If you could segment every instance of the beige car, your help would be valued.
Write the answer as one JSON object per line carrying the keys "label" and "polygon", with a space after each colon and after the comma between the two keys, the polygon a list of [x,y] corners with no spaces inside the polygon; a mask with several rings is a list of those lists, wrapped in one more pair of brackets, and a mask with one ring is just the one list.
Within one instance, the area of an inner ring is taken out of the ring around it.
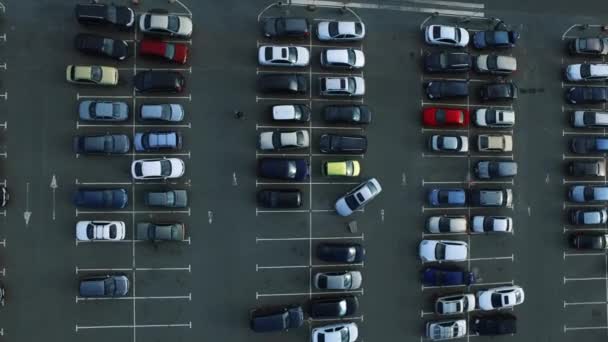
{"label": "beige car", "polygon": [[118,84],[119,74],[117,68],[105,66],[98,66],[94,65],[88,66],[68,65],[66,71],[66,81],[73,83],[86,84],[110,86],[114,86]]}
{"label": "beige car", "polygon": [[502,135],[488,134],[480,134],[478,137],[478,150],[485,152],[512,152],[513,148],[513,144],[512,135],[508,135],[506,134]]}

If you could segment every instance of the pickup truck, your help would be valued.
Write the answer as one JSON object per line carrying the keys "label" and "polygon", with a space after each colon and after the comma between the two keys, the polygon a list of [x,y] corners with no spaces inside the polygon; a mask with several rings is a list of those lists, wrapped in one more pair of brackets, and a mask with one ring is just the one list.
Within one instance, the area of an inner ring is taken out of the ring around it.
{"label": "pickup truck", "polygon": [[181,241],[185,239],[185,225],[180,223],[156,223],[142,222],[137,224],[136,229],[136,239],[140,240],[161,241]]}

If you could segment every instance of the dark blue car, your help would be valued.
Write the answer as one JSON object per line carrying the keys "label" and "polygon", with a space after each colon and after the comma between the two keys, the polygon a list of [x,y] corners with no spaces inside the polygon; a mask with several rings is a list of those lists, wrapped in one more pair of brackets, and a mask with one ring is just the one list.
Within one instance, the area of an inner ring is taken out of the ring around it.
{"label": "dark blue car", "polygon": [[464,189],[455,188],[453,189],[431,189],[428,195],[428,201],[431,206],[465,206],[467,202],[466,193]]}
{"label": "dark blue car", "polygon": [[436,267],[427,267],[422,272],[422,283],[426,286],[447,286],[470,285],[475,283],[476,279],[474,273],[466,271],[462,269],[454,267],[454,268],[447,269]]}
{"label": "dark blue car", "polygon": [[128,203],[128,195],[126,190],[121,188],[122,189],[78,189],[74,195],[73,202],[78,207],[98,209],[106,208],[113,209],[121,209],[126,207]]}
{"label": "dark blue car", "polygon": [[105,275],[101,276],[93,276],[80,279],[79,290],[79,295],[82,297],[119,297],[126,296],[129,290],[129,279],[124,275]]}
{"label": "dark blue car", "polygon": [[516,42],[519,39],[520,35],[517,31],[493,30],[495,31],[482,31],[476,32],[473,36],[473,44],[476,48],[480,49],[489,48],[511,48],[515,46]]}
{"label": "dark blue car", "polygon": [[258,172],[259,176],[264,178],[297,181],[301,181],[307,179],[309,175],[309,167],[307,161],[302,158],[287,159],[285,158],[263,158],[258,161]]}

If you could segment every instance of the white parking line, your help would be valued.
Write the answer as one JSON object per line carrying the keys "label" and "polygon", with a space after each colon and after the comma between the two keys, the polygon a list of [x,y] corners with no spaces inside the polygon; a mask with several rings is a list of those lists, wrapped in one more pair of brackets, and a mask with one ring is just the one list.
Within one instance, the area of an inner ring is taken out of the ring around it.
{"label": "white parking line", "polygon": [[265,242],[288,241],[298,241],[321,240],[364,240],[364,234],[357,236],[347,236],[325,237],[305,237],[283,238],[262,238],[256,237],[256,243],[261,242]]}
{"label": "white parking line", "polygon": [[429,102],[422,100],[421,102],[422,106],[442,106],[459,107],[490,108],[511,109],[512,111],[513,107],[512,105],[497,105],[479,104],[475,104],[459,103],[455,103],[433,102]]}
{"label": "white parking line", "polygon": [[423,178],[422,182],[422,186],[424,186],[428,184],[433,185],[440,185],[445,184],[443,185],[456,184],[464,185],[471,184],[507,184],[512,185],[514,184],[514,180],[512,179],[508,181],[481,181],[483,180],[475,181],[476,180],[468,181],[425,181]]}
{"label": "white parking line", "polygon": [[579,227],[571,227],[563,226],[563,233],[565,234],[569,232],[591,231],[597,231],[608,232],[608,228],[592,227],[587,227],[583,226]]}
{"label": "white parking line", "polygon": [[308,184],[317,185],[357,185],[361,183],[359,182],[309,182],[257,182],[256,180],[256,186],[261,185],[310,185]]}
{"label": "white parking line", "polygon": [[106,329],[117,329],[126,328],[130,329],[141,328],[170,328],[181,327],[192,328],[192,323],[191,322],[187,323],[180,323],[158,324],[140,324],[136,325],[132,324],[122,325],[94,325],[86,326],[75,324],[75,331],[78,332],[81,330]]}
{"label": "white parking line", "polygon": [[282,101],[291,102],[298,101],[296,102],[307,101],[318,101],[335,102],[358,103],[364,103],[362,98],[353,99],[347,98],[311,98],[313,99],[307,98],[299,98],[291,97],[293,98],[284,97],[286,98],[278,97],[262,97],[256,96],[256,102],[263,101]]}
{"label": "white parking line", "polygon": [[334,291],[312,292],[304,292],[282,293],[260,293],[256,292],[256,300],[262,297],[272,297],[295,296],[300,296],[323,295],[336,295],[355,294],[359,294],[363,295],[365,290],[361,289],[360,290],[342,291]]}
{"label": "white parking line", "polygon": [[[124,239],[126,240],[93,240],[85,241],[75,240],[75,245],[77,246],[81,244],[100,244],[107,243],[111,244],[118,243],[150,243],[150,240],[149,240]],[[189,236],[187,239],[181,240],[173,240],[173,242],[179,242],[191,244],[191,239]]]}
{"label": "white parking line", "polygon": [[159,210],[157,211],[149,210],[101,210],[83,211],[76,209],[76,217],[80,215],[95,214],[124,214],[122,215],[131,214],[186,214],[191,217],[191,211],[189,207],[188,210]]}
{"label": "white parking line", "polygon": [[469,233],[465,232],[450,232],[434,233],[430,233],[422,232],[421,234],[423,239],[426,237],[435,237],[450,236],[469,235]]}
{"label": "white parking line", "polygon": [[567,83],[561,82],[561,84],[562,88],[571,87],[606,87],[605,83],[601,85],[597,84],[591,84],[587,83],[581,84],[571,83]]}
{"label": "white parking line", "polygon": [[80,297],[76,296],[76,303],[84,301],[108,301],[108,300],[112,301],[117,300],[117,301],[122,300],[173,300],[182,299],[190,301],[192,300],[192,296],[190,292],[188,295],[178,296],[150,296],[128,297]]}
{"label": "white parking line", "polygon": [[561,209],[565,210],[568,208],[573,207],[592,208],[601,208],[605,207],[605,204],[598,203],[594,204],[573,203],[564,202],[563,203],[563,208]]}
{"label": "white parking line", "polygon": [[364,321],[364,317],[362,314],[361,316],[357,316],[341,318],[309,318],[308,321],[309,323],[320,322],[340,322],[345,320],[346,319],[350,321],[359,321],[363,322]]}
{"label": "white parking line", "polygon": [[363,73],[359,72],[346,71],[342,72],[311,72],[304,70],[299,69],[297,70],[282,70],[264,69],[256,68],[256,74],[272,73],[273,74],[297,74],[306,75],[313,74],[311,75],[330,76],[356,76],[363,77]]}
{"label": "white parking line", "polygon": [[[434,211],[455,210],[465,210],[463,211],[470,210],[478,210],[489,209],[489,207],[430,207],[422,206],[422,212],[429,211]],[[514,209],[511,207],[503,207],[503,209]]]}
{"label": "white parking line", "polygon": [[572,253],[564,252],[563,255],[564,258],[569,257],[575,257],[594,256],[604,256],[607,254],[604,252],[597,252],[579,253]]}
{"label": "white parking line", "polygon": [[510,261],[514,262],[514,254],[510,255],[512,256],[494,257],[489,257],[473,258],[469,258],[468,261],[487,261],[506,260],[512,260]]}
{"label": "white parking line", "polygon": [[346,3],[338,1],[322,0],[291,0],[291,4],[297,6],[304,6],[313,5],[321,7],[337,8],[341,8],[345,7],[359,9],[372,9],[387,10],[407,12],[427,13],[431,14],[436,13],[443,15],[477,17],[484,17],[484,12],[470,11],[445,9],[441,8],[433,8],[398,5],[370,3],[362,3],[350,2]]}
{"label": "white parking line", "polygon": [[[303,42],[299,43],[282,43],[277,45],[294,47],[298,46],[301,47],[318,48],[333,49],[337,49],[352,48],[361,49],[362,45],[361,43],[357,44],[357,42],[350,42],[353,44],[347,46],[343,45],[321,44],[307,44]],[[260,48],[258,47],[265,45],[273,45],[271,41],[264,41],[256,40],[256,47]],[[328,21],[332,21],[335,19],[331,19]]]}
{"label": "white parking line", "polygon": [[606,184],[606,180],[568,180],[564,178],[562,180],[562,184]]}
{"label": "white parking line", "polygon": [[260,266],[256,263],[256,272],[261,270],[284,269],[293,269],[316,268],[328,268],[343,267],[347,268],[358,267],[364,268],[364,262],[360,263],[342,264],[324,264],[316,265],[312,264],[312,265],[308,264],[304,265],[289,265],[267,266]]}
{"label": "white parking line", "polygon": [[608,328],[608,326],[597,326],[579,327],[569,327],[565,325],[564,326],[564,332],[570,331],[587,330],[607,330]]}
{"label": "white parking line", "polygon": [[421,75],[423,76],[421,78],[422,82],[439,81],[459,81],[480,82],[492,82],[492,80],[491,79],[487,80],[481,79],[468,79],[463,77],[461,78],[453,78],[437,77]]}
{"label": "white parking line", "polygon": [[563,130],[562,132],[562,136],[569,135],[590,135],[605,136],[606,134],[605,132],[601,131],[587,131],[589,130],[583,131],[571,131]]}
{"label": "white parking line", "polygon": [[562,160],[573,159],[604,159],[604,156],[596,155],[583,155],[585,156],[570,155],[562,154]]}
{"label": "white parking line", "polygon": [[566,308],[568,306],[572,306],[591,305],[604,305],[608,304],[608,302],[604,301],[600,301],[582,302],[568,302],[564,300],[564,308]]}
{"label": "white parking line", "polygon": [[564,276],[563,278],[563,282],[564,284],[570,281],[605,281],[608,279],[605,277],[591,277],[573,278],[569,278]]}
{"label": "white parking line", "polygon": [[426,290],[439,289],[459,288],[466,287],[481,287],[500,286],[513,285],[514,281],[512,280],[508,282],[493,282],[477,283],[466,286],[467,285],[460,285],[438,286],[426,286],[422,285],[421,288],[422,291]]}
{"label": "white parking line", "polygon": [[184,68],[139,68],[135,67],[127,68],[119,68],[121,67],[117,68],[119,71],[133,71],[137,72],[137,70],[143,70],[164,71],[171,71],[186,72],[192,73],[192,67]]}
{"label": "white parking line", "polygon": [[[91,186],[96,185],[96,186],[100,185],[107,186],[123,186],[135,184],[140,185],[179,185],[180,183],[176,181],[161,181],[157,182],[149,181],[151,182],[146,181],[124,182],[81,182],[79,179],[75,179],[75,185]],[[190,185],[189,181],[185,181],[184,186]]]}
{"label": "white parking line", "polygon": [[131,99],[135,98],[140,99],[159,99],[157,100],[176,99],[187,100],[191,101],[191,93],[187,96],[179,96],[161,95],[157,96],[135,95],[136,96],[130,95],[81,95],[77,93],[76,100],[92,98],[97,99]]}
{"label": "white parking line", "polygon": [[277,125],[264,125],[256,124],[256,130],[261,129],[309,129],[332,130],[365,130],[365,127],[358,127],[330,126],[299,126]]}
{"label": "white parking line", "polygon": [[83,128],[90,128],[88,127],[97,128],[130,128],[134,127],[141,128],[156,128],[160,129],[183,128],[193,128],[190,122],[186,124],[172,124],[174,125],[166,124],[156,124],[158,125],[150,124],[137,124],[139,123],[133,124],[91,124],[81,123],[77,120],[76,125],[76,129]]}
{"label": "white parking line", "polygon": [[469,157],[478,158],[494,158],[509,159],[513,160],[513,155],[506,155],[498,154],[494,155],[470,154],[430,154],[422,152],[421,155],[424,158],[471,158]]}
{"label": "white parking line", "polygon": [[125,268],[79,268],[77,265],[75,268],[75,273],[78,274],[82,272],[121,272],[144,271],[186,271],[191,273],[191,264],[186,267],[151,267],[145,268],[147,267]]}

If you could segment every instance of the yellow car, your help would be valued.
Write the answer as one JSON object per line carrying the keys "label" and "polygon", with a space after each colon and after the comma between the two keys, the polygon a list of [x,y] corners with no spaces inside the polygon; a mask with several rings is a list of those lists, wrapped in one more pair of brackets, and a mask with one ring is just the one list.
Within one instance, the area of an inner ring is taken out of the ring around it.
{"label": "yellow car", "polygon": [[325,162],[323,164],[323,173],[328,176],[338,176],[355,177],[359,176],[360,172],[360,163],[355,160],[345,160],[347,161]]}
{"label": "yellow car", "polygon": [[118,80],[119,74],[117,69],[113,67],[101,66],[84,66],[68,65],[66,72],[66,77],[67,81],[73,83],[88,84],[107,85],[112,86],[118,84]]}

